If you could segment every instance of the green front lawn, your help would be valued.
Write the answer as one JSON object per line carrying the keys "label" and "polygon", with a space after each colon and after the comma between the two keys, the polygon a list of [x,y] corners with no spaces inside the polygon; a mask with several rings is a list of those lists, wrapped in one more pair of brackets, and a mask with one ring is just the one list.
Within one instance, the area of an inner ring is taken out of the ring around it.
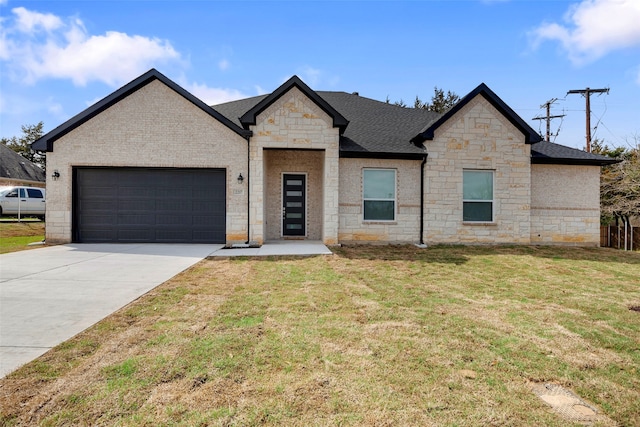
{"label": "green front lawn", "polygon": [[598,409],[602,417],[592,425],[640,425],[640,311],[640,254],[604,249],[569,249],[542,247],[460,247],[366,246],[337,248],[333,257],[205,260],[101,322],[0,381],[0,425],[123,425],[230,426],[234,425],[485,426],[489,425],[538,426],[583,425],[561,417],[531,391],[534,384],[554,383],[571,390]]}

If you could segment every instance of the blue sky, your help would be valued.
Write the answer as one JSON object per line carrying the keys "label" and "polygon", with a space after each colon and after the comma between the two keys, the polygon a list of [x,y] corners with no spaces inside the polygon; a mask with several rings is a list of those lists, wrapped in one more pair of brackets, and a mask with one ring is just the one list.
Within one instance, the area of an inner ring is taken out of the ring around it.
{"label": "blue sky", "polygon": [[557,97],[551,114],[567,116],[552,121],[552,141],[580,149],[585,145],[585,98],[580,95],[566,95],[567,90],[610,87],[610,94],[591,96],[593,136],[617,147],[640,136],[640,0],[527,1],[511,0],[423,1],[333,1],[232,2],[210,1],[0,1],[0,137],[20,135],[20,125],[43,121],[47,132],[151,68],[155,68],[209,104],[271,92],[292,75],[296,74],[314,89],[353,92],[373,99],[412,102],[416,96],[429,101],[436,86],[463,96],[483,81],[535,129],[545,132],[544,122],[531,119],[544,114],[541,104]]}

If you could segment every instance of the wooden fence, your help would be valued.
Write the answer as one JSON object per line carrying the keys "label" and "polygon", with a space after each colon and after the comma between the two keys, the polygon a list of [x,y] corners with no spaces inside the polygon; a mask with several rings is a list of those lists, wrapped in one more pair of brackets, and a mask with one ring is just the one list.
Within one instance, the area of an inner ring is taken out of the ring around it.
{"label": "wooden fence", "polygon": [[608,247],[626,250],[640,250],[640,227],[626,227],[626,239],[625,236],[625,226],[601,226],[600,233],[600,247]]}

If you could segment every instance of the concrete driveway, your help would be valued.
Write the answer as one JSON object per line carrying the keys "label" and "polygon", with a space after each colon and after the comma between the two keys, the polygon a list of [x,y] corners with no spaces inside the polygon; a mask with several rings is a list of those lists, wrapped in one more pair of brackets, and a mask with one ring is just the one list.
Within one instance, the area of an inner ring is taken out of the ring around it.
{"label": "concrete driveway", "polygon": [[69,244],[0,255],[0,378],[43,354],[51,348],[70,338],[194,264],[221,248],[221,245],[169,244]]}

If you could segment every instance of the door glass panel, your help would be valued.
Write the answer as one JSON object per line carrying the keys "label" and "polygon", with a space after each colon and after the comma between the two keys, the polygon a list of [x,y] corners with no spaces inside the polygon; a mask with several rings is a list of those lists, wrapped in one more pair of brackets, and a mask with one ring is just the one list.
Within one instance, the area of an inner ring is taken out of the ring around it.
{"label": "door glass panel", "polygon": [[304,236],[306,228],[306,204],[305,200],[306,196],[306,178],[301,174],[283,174],[283,201],[282,232],[283,236]]}

